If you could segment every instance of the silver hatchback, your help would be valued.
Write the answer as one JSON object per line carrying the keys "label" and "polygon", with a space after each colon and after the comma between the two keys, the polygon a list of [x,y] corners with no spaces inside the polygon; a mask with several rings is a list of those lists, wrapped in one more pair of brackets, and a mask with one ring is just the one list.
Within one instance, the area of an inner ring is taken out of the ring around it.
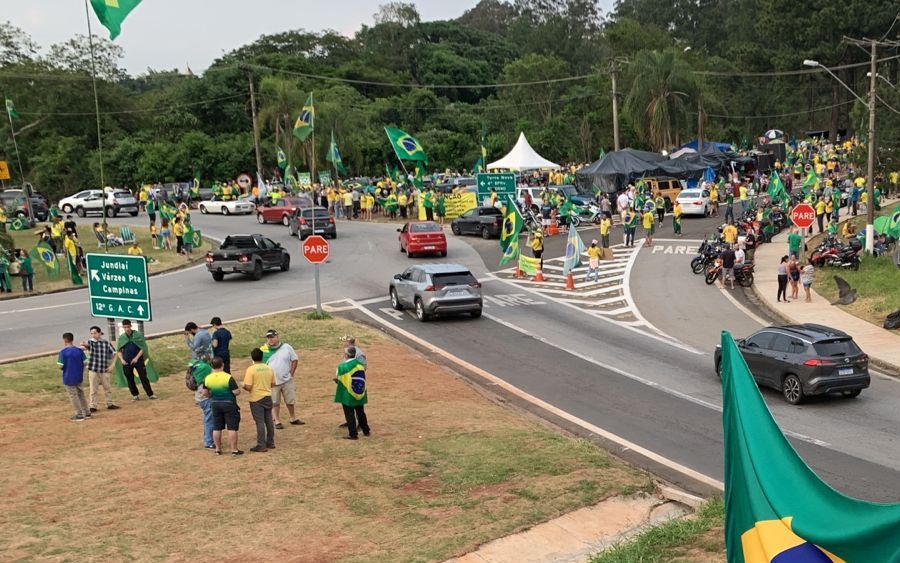
{"label": "silver hatchback", "polygon": [[481,317],[483,304],[481,284],[465,266],[453,264],[425,264],[411,267],[401,274],[396,274],[390,284],[389,290],[391,302],[394,309],[401,310],[407,307],[413,308],[418,320],[424,322],[434,315],[469,313],[474,318]]}

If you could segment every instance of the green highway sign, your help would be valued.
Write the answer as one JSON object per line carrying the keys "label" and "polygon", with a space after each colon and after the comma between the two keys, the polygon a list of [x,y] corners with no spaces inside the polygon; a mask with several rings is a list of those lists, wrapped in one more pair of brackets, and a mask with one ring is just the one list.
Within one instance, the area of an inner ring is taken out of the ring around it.
{"label": "green highway sign", "polygon": [[508,201],[507,194],[511,195],[515,198],[516,184],[516,178],[514,173],[479,173],[476,177],[478,200],[482,202],[490,197],[491,190],[494,189],[499,197],[500,201]]}
{"label": "green highway sign", "polygon": [[86,259],[91,312],[93,317],[120,318],[143,321],[150,321],[152,316],[146,258],[142,256],[135,256],[111,254],[87,254]]}

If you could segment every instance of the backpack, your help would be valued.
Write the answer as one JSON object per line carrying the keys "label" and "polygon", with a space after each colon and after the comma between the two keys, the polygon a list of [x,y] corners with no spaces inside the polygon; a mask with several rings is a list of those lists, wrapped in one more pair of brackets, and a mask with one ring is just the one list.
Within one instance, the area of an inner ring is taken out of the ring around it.
{"label": "backpack", "polygon": [[185,384],[188,389],[192,391],[197,391],[199,387],[193,374],[195,365],[193,364],[187,368],[185,375]]}

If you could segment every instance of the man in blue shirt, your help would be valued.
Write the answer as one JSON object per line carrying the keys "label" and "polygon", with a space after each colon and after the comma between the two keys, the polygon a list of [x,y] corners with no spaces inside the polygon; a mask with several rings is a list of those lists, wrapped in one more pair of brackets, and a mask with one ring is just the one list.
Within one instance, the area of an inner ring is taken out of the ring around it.
{"label": "man in blue shirt", "polygon": [[190,322],[186,324],[184,331],[187,345],[191,351],[191,359],[195,361],[199,360],[210,361],[211,336],[207,330],[201,330],[196,323]]}
{"label": "man in blue shirt", "polygon": [[223,326],[221,318],[217,316],[211,319],[210,323],[213,330],[212,337],[212,356],[221,358],[224,364],[223,371],[231,374],[230,363],[230,351],[229,347],[232,336],[229,330]]}
{"label": "man in blue shirt", "polygon": [[72,333],[67,332],[62,335],[64,347],[60,350],[57,360],[57,364],[60,368],[62,373],[62,383],[66,390],[75,413],[70,419],[78,422],[92,417],[82,388],[84,369],[87,359],[83,350],[73,344],[74,338]]}

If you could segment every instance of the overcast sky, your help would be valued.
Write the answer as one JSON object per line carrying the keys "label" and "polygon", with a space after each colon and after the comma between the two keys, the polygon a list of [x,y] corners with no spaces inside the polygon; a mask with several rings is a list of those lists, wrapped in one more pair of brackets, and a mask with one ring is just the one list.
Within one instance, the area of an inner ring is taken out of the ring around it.
{"label": "overcast sky", "polygon": [[[184,69],[187,64],[195,71],[202,71],[217,57],[262,35],[297,29],[316,31],[331,29],[350,36],[363,24],[371,24],[380,0],[143,0],[124,23],[122,33],[115,42],[125,49],[123,65],[130,74],[142,74],[149,67],[156,69]],[[45,50],[50,45],[87,32],[83,0],[0,0],[0,21],[7,20],[25,31]],[[415,0],[423,20],[453,19],[475,5],[478,0]],[[92,28],[94,33],[109,37],[92,12]],[[611,7],[614,0],[599,0],[605,14]]]}

